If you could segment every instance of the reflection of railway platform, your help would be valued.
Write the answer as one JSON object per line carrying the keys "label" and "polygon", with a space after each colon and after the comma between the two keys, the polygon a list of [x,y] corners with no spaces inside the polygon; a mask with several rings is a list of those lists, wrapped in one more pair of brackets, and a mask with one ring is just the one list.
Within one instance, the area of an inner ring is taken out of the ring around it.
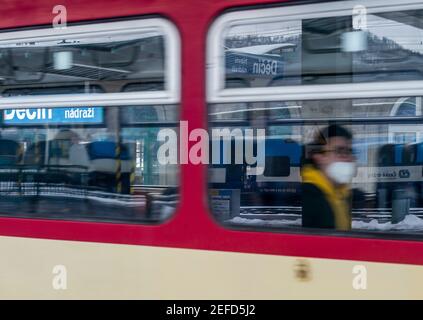
{"label": "reflection of railway platform", "polygon": [[[4,215],[11,216],[10,212],[16,212],[16,217],[60,219],[96,220],[100,219],[103,221],[126,221],[130,222],[139,221],[159,221],[167,218],[174,209],[177,202],[177,197],[172,195],[150,194],[119,195],[112,193],[91,190],[83,191],[62,185],[58,186],[49,186],[39,186],[38,196],[35,192],[29,192],[24,195],[16,192],[10,192],[0,197],[0,215]],[[34,189],[27,186],[26,190]]]}
{"label": "reflection of railway platform", "polygon": [[2,214],[10,216],[10,212],[17,212],[19,217],[59,219],[71,219],[94,220],[101,219],[105,221],[158,221],[166,218],[176,205],[178,199],[177,191],[169,192],[170,188],[156,187],[134,186],[123,188],[121,194],[95,183],[95,173],[88,172],[87,168],[79,166],[59,166],[55,165],[41,166],[18,165],[16,166],[0,167],[0,215]]}

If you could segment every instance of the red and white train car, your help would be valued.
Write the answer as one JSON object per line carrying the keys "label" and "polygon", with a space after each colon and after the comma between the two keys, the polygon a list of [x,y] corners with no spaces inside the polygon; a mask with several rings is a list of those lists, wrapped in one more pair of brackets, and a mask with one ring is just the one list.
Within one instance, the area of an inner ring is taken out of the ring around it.
{"label": "red and white train car", "polygon": [[[24,1],[4,0],[0,8],[0,81],[2,117],[0,144],[0,298],[278,299],[296,298],[422,298],[423,258],[422,225],[420,217],[422,172],[418,151],[412,161],[381,165],[377,156],[362,147],[361,178],[355,185],[359,197],[353,211],[353,230],[349,232],[301,229],[298,193],[296,150],[276,155],[266,163],[266,171],[254,178],[245,174],[245,166],[199,164],[180,152],[177,163],[161,163],[160,147],[168,140],[158,138],[163,133],[176,132],[180,147],[195,129],[230,128],[265,128],[268,136],[301,146],[314,128],[335,121],[348,125],[362,144],[412,146],[419,150],[421,122],[423,2],[414,0],[398,1],[339,1],[221,0],[211,1],[125,0],[91,1],[67,0],[59,4],[52,0]],[[397,224],[390,221],[396,188],[409,195],[406,219]],[[187,142],[188,147],[194,146],[198,137]],[[401,157],[399,150],[392,157]]]}

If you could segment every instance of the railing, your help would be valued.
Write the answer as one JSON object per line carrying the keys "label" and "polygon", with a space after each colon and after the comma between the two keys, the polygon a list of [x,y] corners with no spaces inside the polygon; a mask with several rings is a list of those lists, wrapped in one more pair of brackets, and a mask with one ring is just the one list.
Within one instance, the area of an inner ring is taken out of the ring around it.
{"label": "railing", "polygon": [[147,186],[135,185],[130,189],[133,193],[124,194],[114,192],[115,183],[111,180],[109,186],[101,185],[107,182],[104,178],[105,173],[89,171],[88,167],[73,165],[0,165],[0,200],[3,206],[8,206],[3,208],[4,213],[7,214],[4,208],[12,208],[14,203],[28,204],[32,211],[47,215],[50,210],[54,211],[59,207],[64,208],[68,206],[72,216],[80,214],[84,212],[100,216],[105,214],[110,216],[115,207],[116,217],[131,212],[144,219],[159,221],[168,217],[175,209],[179,196],[176,188],[171,188],[164,186]]}

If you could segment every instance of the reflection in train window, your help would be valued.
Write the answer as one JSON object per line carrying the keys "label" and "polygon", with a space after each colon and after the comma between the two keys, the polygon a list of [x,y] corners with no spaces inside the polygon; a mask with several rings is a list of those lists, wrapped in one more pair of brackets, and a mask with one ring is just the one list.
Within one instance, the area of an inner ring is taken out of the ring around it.
{"label": "reflection in train window", "polygon": [[[423,232],[423,131],[421,123],[420,97],[389,98],[287,101],[271,102],[254,102],[234,108],[234,104],[230,103],[231,120],[224,119],[218,112],[225,113],[225,104],[209,104],[210,130],[228,128],[232,134],[230,138],[216,141],[221,157],[210,163],[209,172],[210,204],[215,217],[226,224],[233,226],[247,226],[277,228],[282,227],[294,230],[304,227],[344,230],[405,233],[417,234]],[[259,148],[258,135],[253,142],[252,149],[257,160],[261,149],[262,162],[247,163],[245,156],[241,163],[234,161],[236,152],[247,149],[248,142],[246,129],[265,129],[264,149]],[[306,211],[305,201],[310,201],[314,207],[311,218]],[[251,168],[260,166],[265,169],[252,174]],[[241,138],[236,137],[234,129],[241,129]],[[344,202],[338,202],[341,192],[345,192]],[[244,149],[237,149],[239,140]],[[312,199],[320,196],[322,201]],[[231,161],[225,162],[225,155]]]}
{"label": "reflection in train window", "polygon": [[[227,81],[235,77],[245,79],[251,87],[260,87],[314,84],[356,83],[388,81],[423,80],[422,64],[423,60],[422,30],[423,10],[416,10],[385,12],[377,12],[380,7],[367,10],[363,5],[362,16],[352,15],[353,5],[345,3],[346,10],[338,12],[328,10],[324,18],[319,7],[311,6],[298,7],[294,15],[294,8],[284,8],[241,13],[242,19],[238,15],[228,19],[222,33],[220,54],[224,55],[222,68]],[[307,15],[319,17],[299,19],[298,14],[306,15],[309,10],[317,10]],[[281,79],[277,83],[272,80],[277,78]],[[225,88],[231,87],[226,83]]]}
{"label": "reflection in train window", "polygon": [[154,82],[148,81],[150,82],[144,82],[140,83],[138,82],[130,83],[124,86],[122,90],[124,92],[148,91],[157,91],[164,90],[164,83],[162,82]]}
{"label": "reflection in train window", "polygon": [[[244,112],[240,112],[240,110],[247,110],[249,103],[234,103],[232,104],[215,104],[211,114],[215,119],[226,120],[239,120],[243,116],[248,115]],[[243,79],[236,78],[232,79],[228,79],[226,82],[227,88],[244,88],[248,87],[248,82]]]}
{"label": "reflection in train window", "polygon": [[0,113],[0,216],[130,223],[156,222],[166,219],[174,212],[179,196],[179,167],[175,164],[164,166],[159,164],[158,151],[161,145],[158,135],[161,130],[174,130],[177,134],[179,123],[179,87],[180,79],[179,38],[176,28],[164,18],[134,20],[69,26],[58,33],[51,29],[20,30],[0,33],[0,94],[3,98],[3,109]]}
{"label": "reflection in train window", "polygon": [[[95,28],[91,26],[72,26],[59,33],[53,33],[48,29],[16,32],[13,38],[7,33],[0,34],[0,81],[2,96],[8,96],[16,89],[27,89],[20,91],[20,95],[36,94],[36,90],[28,90],[29,87],[67,86],[75,85],[76,91],[54,90],[44,93],[54,95],[72,93],[104,93],[122,92],[122,87],[131,82],[137,82],[162,83],[161,87],[154,89],[142,86],[132,87],[132,91],[164,90],[164,83],[167,87],[169,80],[175,76],[165,76],[165,72],[170,72],[168,60],[176,56],[174,38],[169,38],[167,34],[169,30],[166,22],[161,19],[149,19],[127,22],[120,22],[97,24]],[[92,90],[92,87],[102,85],[102,91]]]}
{"label": "reflection in train window", "polygon": [[174,211],[178,198],[178,169],[176,165],[160,166],[157,159],[157,151],[160,145],[156,138],[159,130],[165,128],[177,129],[177,118],[176,105],[161,106],[81,107],[10,109],[4,110],[0,140],[0,215],[18,217],[67,219],[124,222],[160,221],[166,218]]}

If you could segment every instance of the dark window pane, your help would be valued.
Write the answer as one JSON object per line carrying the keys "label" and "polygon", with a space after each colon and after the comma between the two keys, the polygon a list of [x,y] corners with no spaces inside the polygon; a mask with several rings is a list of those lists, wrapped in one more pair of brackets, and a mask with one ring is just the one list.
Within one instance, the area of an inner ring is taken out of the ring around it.
{"label": "dark window pane", "polygon": [[[236,108],[233,103],[228,105],[232,118],[223,120],[216,110],[225,113],[225,104],[209,105],[210,130],[226,128],[230,130],[240,129],[243,135],[241,139],[245,148],[248,143],[247,130],[262,128],[266,130],[263,159],[264,170],[255,176],[248,173],[260,163],[247,162],[245,149],[236,149],[236,142],[232,139],[229,149],[220,149],[231,153],[231,163],[224,163],[222,159],[211,163],[209,173],[210,203],[214,216],[225,224],[260,227],[297,229],[308,224],[317,228],[338,229],[331,201],[327,199],[320,183],[313,184],[305,172],[306,168],[313,167],[333,185],[337,183],[324,165],[336,162],[349,162],[354,164],[351,183],[343,183],[347,188],[351,230],[416,234],[423,232],[423,134],[421,119],[421,97],[401,97],[395,98],[290,101],[282,102],[252,102]],[[325,132],[325,128],[335,125],[351,132],[352,140],[341,135],[341,142],[327,136],[316,145],[316,137]],[[253,155],[259,155],[258,140],[253,141]],[[242,152],[242,163],[235,163],[237,152]]]}

